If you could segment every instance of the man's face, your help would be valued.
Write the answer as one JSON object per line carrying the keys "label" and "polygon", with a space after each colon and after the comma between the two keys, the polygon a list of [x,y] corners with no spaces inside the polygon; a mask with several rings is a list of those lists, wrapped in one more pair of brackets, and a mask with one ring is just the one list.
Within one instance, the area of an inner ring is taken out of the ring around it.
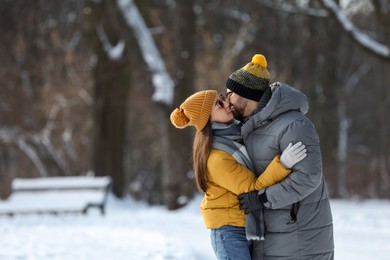
{"label": "man's face", "polygon": [[248,100],[229,90],[227,90],[226,97],[226,98],[230,103],[232,107],[233,111],[234,118],[241,121],[247,116],[245,112],[248,104]]}

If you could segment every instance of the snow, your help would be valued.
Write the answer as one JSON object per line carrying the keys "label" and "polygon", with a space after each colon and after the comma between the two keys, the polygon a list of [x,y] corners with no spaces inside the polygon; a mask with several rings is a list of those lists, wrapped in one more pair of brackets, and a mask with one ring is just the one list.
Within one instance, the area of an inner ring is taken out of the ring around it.
{"label": "snow", "polygon": [[102,26],[100,26],[96,29],[98,37],[100,41],[110,60],[116,61],[121,59],[123,57],[123,53],[125,48],[125,41],[123,40],[118,41],[116,45],[115,46],[111,45],[111,44]]}
{"label": "snow", "polygon": [[17,178],[13,179],[12,184],[12,190],[27,190],[62,189],[78,189],[86,187],[91,188],[98,188],[107,187],[111,181],[111,177],[107,176],[69,176],[65,177],[61,176],[61,177],[34,178]]}
{"label": "snow", "polygon": [[173,80],[170,76],[165,66],[165,63],[161,56],[156,44],[139,11],[133,0],[117,0],[118,6],[125,19],[127,24],[134,32],[135,37],[140,48],[143,58],[152,74],[152,80],[155,90],[152,99],[154,101],[163,103],[171,106],[173,102],[174,89],[175,85]]}
{"label": "snow", "polygon": [[[106,216],[101,216],[99,212],[91,211],[88,215],[72,214],[55,215],[45,214],[17,215],[13,217],[0,216],[0,260],[25,259],[129,259],[136,260],[147,259],[155,260],[172,259],[215,259],[210,243],[209,231],[204,228],[199,208],[201,199],[199,195],[184,208],[174,211],[170,211],[160,206],[149,206],[131,199],[119,200],[110,195],[108,202]],[[354,260],[373,259],[380,260],[388,259],[390,252],[390,201],[380,200],[352,201],[342,200],[331,200],[334,222],[335,244],[335,259]]]}
{"label": "snow", "polygon": [[4,201],[0,201],[0,214],[19,213],[48,212],[79,212],[86,211],[92,207],[98,207],[103,204],[106,199],[107,189],[111,182],[111,176],[70,176],[66,177],[29,178],[15,178],[12,182],[12,189],[14,192]]}

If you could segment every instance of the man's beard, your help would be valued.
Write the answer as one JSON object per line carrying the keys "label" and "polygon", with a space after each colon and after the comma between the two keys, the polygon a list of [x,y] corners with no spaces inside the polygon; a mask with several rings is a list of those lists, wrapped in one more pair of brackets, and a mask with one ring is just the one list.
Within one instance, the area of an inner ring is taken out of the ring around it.
{"label": "man's beard", "polygon": [[245,110],[241,108],[237,108],[237,107],[233,105],[234,108],[233,113],[235,119],[241,121],[243,121],[244,117],[244,111],[242,110]]}

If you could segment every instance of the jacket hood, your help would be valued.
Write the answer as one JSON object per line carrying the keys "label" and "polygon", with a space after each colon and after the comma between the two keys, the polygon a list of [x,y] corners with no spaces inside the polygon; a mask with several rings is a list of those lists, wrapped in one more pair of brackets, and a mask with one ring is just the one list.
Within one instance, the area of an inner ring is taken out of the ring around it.
{"label": "jacket hood", "polygon": [[265,107],[256,112],[251,116],[248,119],[245,123],[242,128],[242,134],[245,135],[251,132],[255,129],[266,123],[273,118],[288,111],[298,111],[303,114],[307,114],[309,108],[308,101],[306,95],[297,89],[290,86],[284,83],[276,82],[270,86],[272,90],[272,95]]}

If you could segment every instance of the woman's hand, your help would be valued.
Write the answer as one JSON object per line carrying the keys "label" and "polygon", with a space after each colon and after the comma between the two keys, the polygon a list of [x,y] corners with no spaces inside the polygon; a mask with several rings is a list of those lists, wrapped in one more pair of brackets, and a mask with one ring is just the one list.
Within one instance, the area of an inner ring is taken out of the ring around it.
{"label": "woman's hand", "polygon": [[280,162],[287,168],[291,168],[297,163],[304,159],[307,155],[305,147],[306,146],[301,143],[303,142],[299,142],[295,144],[290,143],[287,148],[283,151],[281,156],[280,158]]}

